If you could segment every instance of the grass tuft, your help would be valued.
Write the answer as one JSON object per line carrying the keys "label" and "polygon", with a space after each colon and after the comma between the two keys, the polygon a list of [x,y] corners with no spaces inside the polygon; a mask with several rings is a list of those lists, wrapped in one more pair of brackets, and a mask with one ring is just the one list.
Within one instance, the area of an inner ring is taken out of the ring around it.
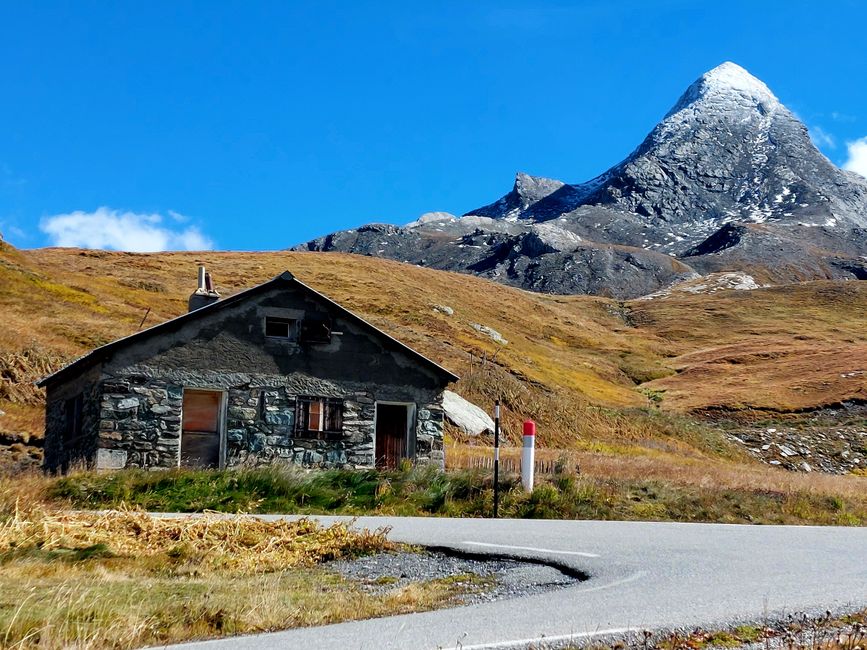
{"label": "grass tuft", "polygon": [[[50,497],[69,501],[74,507],[90,509],[132,507],[153,511],[178,512],[220,511],[225,512],[423,516],[427,515],[485,517],[492,512],[493,486],[490,472],[475,470],[440,471],[428,466],[388,472],[333,470],[322,472],[304,472],[284,465],[238,471],[180,470],[156,473],[125,471],[112,474],[77,473],[53,481],[46,491]],[[755,475],[738,475],[737,466],[708,466],[697,460],[695,467],[674,482],[664,474],[654,477],[659,468],[638,459],[615,470],[616,457],[596,468],[592,463],[599,455],[580,456],[584,474],[573,473],[568,462],[556,475],[539,480],[533,493],[525,493],[516,474],[501,474],[501,516],[529,518],[689,521],[739,523],[861,525],[867,522],[867,494],[854,478],[830,477],[824,493],[805,478],[768,470]]]}

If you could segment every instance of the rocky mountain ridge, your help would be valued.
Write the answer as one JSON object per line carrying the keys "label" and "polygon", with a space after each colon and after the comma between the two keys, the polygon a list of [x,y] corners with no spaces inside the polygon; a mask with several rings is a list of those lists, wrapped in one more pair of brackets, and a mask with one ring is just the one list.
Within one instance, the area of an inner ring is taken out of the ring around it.
{"label": "rocky mountain ridge", "polygon": [[867,278],[867,179],[837,168],[814,147],[806,128],[762,82],[734,63],[724,63],[696,80],[630,156],[595,179],[577,184],[518,173],[512,190],[498,200],[459,217],[444,213],[430,213],[403,227],[377,223],[331,234],[300,245],[294,250],[339,251],[386,257],[434,268],[473,273],[511,285],[542,292],[602,294],[625,299],[650,294],[671,285],[713,272],[747,272],[764,284],[827,278]]}

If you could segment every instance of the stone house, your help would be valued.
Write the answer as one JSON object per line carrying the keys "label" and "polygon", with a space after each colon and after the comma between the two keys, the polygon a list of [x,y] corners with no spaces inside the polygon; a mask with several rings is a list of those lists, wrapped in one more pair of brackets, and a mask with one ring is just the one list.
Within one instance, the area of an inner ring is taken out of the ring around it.
{"label": "stone house", "polygon": [[51,472],[63,471],[80,461],[98,469],[196,467],[225,468],[282,461],[307,467],[392,468],[405,458],[421,463],[444,464],[442,391],[458,377],[296,279],[288,271],[267,282],[223,299],[212,288],[209,275],[199,268],[199,288],[190,296],[189,313],[98,348],[37,383],[47,389],[44,467]]}

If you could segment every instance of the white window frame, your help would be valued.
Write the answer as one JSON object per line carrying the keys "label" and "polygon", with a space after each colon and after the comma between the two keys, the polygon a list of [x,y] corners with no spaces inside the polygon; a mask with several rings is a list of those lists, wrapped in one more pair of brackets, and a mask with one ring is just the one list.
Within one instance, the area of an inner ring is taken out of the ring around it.
{"label": "white window frame", "polygon": [[[298,341],[299,322],[297,318],[287,316],[275,315],[272,314],[263,316],[262,323],[262,330],[263,334],[267,340],[280,341]],[[288,329],[287,336],[277,336],[268,334],[268,319],[284,321],[288,321]]]}

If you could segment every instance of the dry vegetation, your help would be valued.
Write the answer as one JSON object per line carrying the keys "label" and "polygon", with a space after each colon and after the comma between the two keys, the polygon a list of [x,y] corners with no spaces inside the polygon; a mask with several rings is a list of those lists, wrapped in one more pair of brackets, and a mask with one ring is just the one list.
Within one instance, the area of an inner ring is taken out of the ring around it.
{"label": "dry vegetation", "polygon": [[384,532],[355,531],[342,524],[325,528],[309,521],[265,522],[250,517],[220,518],[214,515],[193,519],[155,519],[136,511],[118,511],[101,514],[71,513],[48,497],[51,480],[32,473],[0,479],[0,648],[128,648],[237,633],[264,631],[430,609],[450,603],[463,589],[452,581],[430,581],[373,595],[320,565],[325,560],[391,549]]}
{"label": "dry vegetation", "polygon": [[656,335],[670,342],[672,357],[669,366],[678,373],[650,382],[647,387],[666,391],[664,405],[675,410],[754,409],[785,413],[851,400],[867,400],[867,285],[860,282],[814,282],[752,291],[727,291],[709,296],[680,294],[664,300],[630,302],[633,321],[640,329],[653,331]]}
{"label": "dry vegetation", "polygon": [[759,624],[744,624],[717,630],[696,629],[655,632],[648,630],[632,633],[613,643],[593,643],[589,645],[568,645],[567,650],[591,649],[596,650],[702,650],[714,648],[742,648],[770,650],[862,650],[867,644],[867,611],[834,615],[829,611],[821,615],[800,613],[792,614],[780,619],[763,621]]}
{"label": "dry vegetation", "polygon": [[[681,458],[664,451],[639,455],[620,453],[541,449],[535,454],[567,475],[571,472],[578,473],[587,493],[596,492],[607,505],[615,506],[616,515],[599,518],[747,523],[867,525],[867,477],[791,473],[756,464],[739,464],[707,458]],[[446,454],[450,468],[489,467],[493,449],[486,447],[451,444]],[[520,448],[501,450],[501,466],[507,470],[520,468]],[[604,508],[597,508],[596,515],[602,515]],[[557,483],[556,475],[551,481]]]}
{"label": "dry vegetation", "polygon": [[[58,249],[18,251],[0,242],[0,309],[4,317],[0,344],[0,430],[40,436],[42,411],[39,396],[29,384],[32,378],[105,342],[157,323],[184,312],[198,263],[207,264],[224,296],[270,278],[288,268],[301,279],[462,376],[455,389],[482,406],[502,398],[506,439],[517,443],[521,420],[530,416],[539,423],[539,445],[623,457],[624,465],[651,464],[660,480],[706,480],[690,469],[712,459],[747,481],[765,481],[767,476],[717,429],[694,415],[742,413],[746,418],[780,418],[801,410],[867,398],[867,283],[820,282],[750,291],[721,291],[712,295],[676,294],[660,300],[623,302],[584,296],[550,296],[524,292],[470,276],[430,270],[380,259],[338,254],[288,253],[182,253],[138,254]],[[510,342],[503,346],[471,327],[475,322],[495,328]],[[434,310],[435,304],[452,307],[453,316]]]}

